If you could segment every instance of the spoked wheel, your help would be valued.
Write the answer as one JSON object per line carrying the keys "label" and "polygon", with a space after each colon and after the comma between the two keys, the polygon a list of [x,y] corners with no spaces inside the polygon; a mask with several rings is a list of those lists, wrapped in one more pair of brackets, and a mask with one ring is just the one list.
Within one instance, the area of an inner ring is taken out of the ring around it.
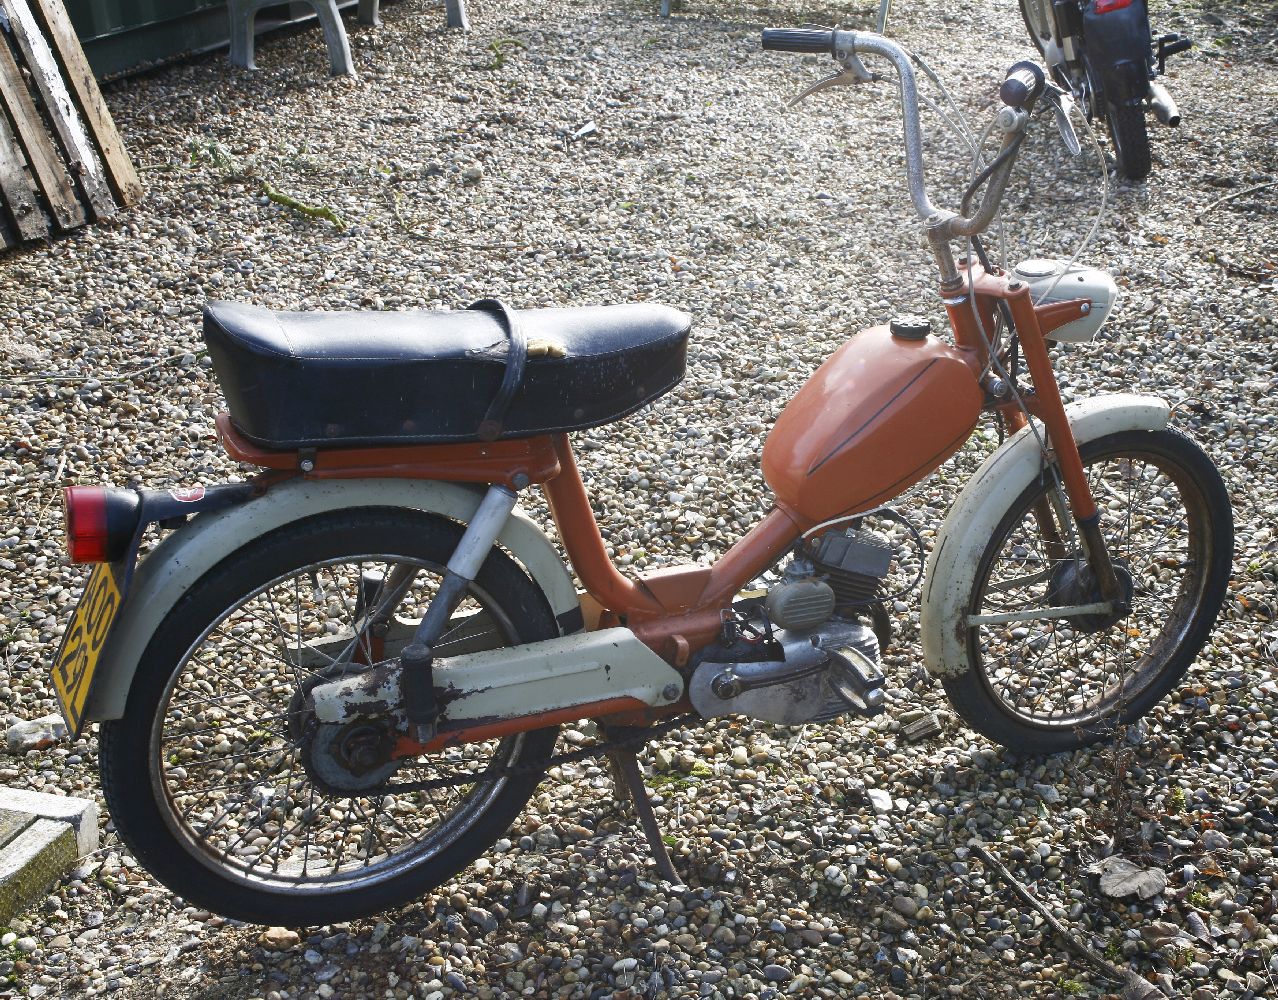
{"label": "spoked wheel", "polygon": [[1176,683],[1202,648],[1221,606],[1229,574],[1233,544],[1232,514],[1225,486],[1208,456],[1193,442],[1174,430],[1117,433],[1092,441],[1080,449],[1121,586],[1132,596],[1130,614],[1040,618],[1034,612],[1102,601],[1084,559],[1057,515],[1047,488],[1039,481],[1023,492],[1007,512],[981,558],[969,606],[969,615],[1027,614],[1013,622],[976,624],[968,629],[968,672],[943,681],[947,694],[967,724],[1004,747],[1031,752],[1055,752],[1087,746],[1143,715]]}
{"label": "spoked wheel", "polygon": [[[537,774],[513,775],[428,791],[395,794],[377,791],[389,779],[404,783],[476,773],[493,767],[535,765],[552,752],[557,730],[549,729],[453,748],[415,760],[350,768],[389,736],[385,723],[315,739],[318,728],[306,715],[310,687],[398,653],[429,605],[462,528],[441,518],[404,510],[364,509],[314,517],[280,529],[231,555],[197,583],[160,625],[139,666],[123,718],[101,726],[101,767],[104,792],[117,830],[144,866],[175,892],[210,910],[257,923],[296,925],[349,920],[416,899],[466,866],[507,829],[539,781]],[[494,549],[435,652],[447,656],[556,635],[555,622],[543,595],[511,559]],[[383,607],[390,580],[412,580],[388,621],[376,628],[360,628],[370,608]]]}

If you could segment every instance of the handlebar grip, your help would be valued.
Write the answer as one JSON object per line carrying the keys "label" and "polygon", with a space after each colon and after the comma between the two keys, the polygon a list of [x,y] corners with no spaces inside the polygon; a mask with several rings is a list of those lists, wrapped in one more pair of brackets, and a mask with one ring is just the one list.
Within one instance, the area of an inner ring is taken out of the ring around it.
{"label": "handlebar grip", "polygon": [[834,48],[834,34],[833,30],[778,28],[765,28],[762,33],[762,48],[766,50],[776,50],[802,53],[833,54]]}
{"label": "handlebar grip", "polygon": [[1032,62],[1024,61],[1015,64],[1008,70],[1005,80],[1000,87],[999,96],[1001,101],[1010,108],[1027,109],[1041,94],[1045,85],[1045,75],[1042,69]]}

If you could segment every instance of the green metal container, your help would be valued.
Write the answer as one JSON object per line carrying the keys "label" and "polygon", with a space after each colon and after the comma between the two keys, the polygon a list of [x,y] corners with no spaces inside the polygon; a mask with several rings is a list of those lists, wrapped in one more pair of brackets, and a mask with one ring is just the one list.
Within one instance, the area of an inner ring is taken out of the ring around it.
{"label": "green metal container", "polygon": [[[67,10],[95,74],[100,78],[110,78],[140,71],[190,54],[208,51],[229,44],[229,23],[225,0],[64,0]],[[314,16],[310,5],[302,3],[285,4],[263,10],[256,20],[257,33]],[[356,0],[339,0],[339,7],[348,6]]]}

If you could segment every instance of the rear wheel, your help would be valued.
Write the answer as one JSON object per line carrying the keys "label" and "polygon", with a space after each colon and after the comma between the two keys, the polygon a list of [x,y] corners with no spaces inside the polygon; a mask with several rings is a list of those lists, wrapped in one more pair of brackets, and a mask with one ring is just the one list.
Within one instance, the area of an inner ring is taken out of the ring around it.
{"label": "rear wheel", "polygon": [[1124,176],[1132,180],[1140,180],[1149,175],[1152,165],[1145,110],[1141,104],[1131,105],[1120,105],[1108,103],[1106,109],[1107,123],[1114,146],[1117,169]]}
{"label": "rear wheel", "polygon": [[[400,764],[384,764],[353,791],[336,791],[323,770],[347,778],[334,747],[320,742],[301,710],[313,685],[396,654],[429,606],[462,527],[439,517],[405,510],[365,509],[322,515],[291,524],[236,551],[194,585],[161,623],[138,667],[123,718],[101,726],[101,770],[104,793],[115,825],[140,862],[171,890],[208,909],[250,922],[290,925],[345,921],[416,899],[465,867],[506,831],[540,780],[537,773],[494,778],[424,792],[380,793],[387,780],[405,783],[479,772],[491,767],[535,765],[550,755],[558,732],[553,728],[455,747]],[[509,557],[494,549],[435,650],[444,656],[555,636],[556,624],[542,593]],[[394,567],[411,567],[416,573],[390,621],[374,631],[352,628],[368,606],[377,607]]]}
{"label": "rear wheel", "polygon": [[1179,680],[1205,643],[1224,598],[1233,551],[1232,513],[1223,481],[1208,456],[1184,435],[1172,430],[1116,433],[1091,442],[1079,448],[1101,517],[1106,543],[1133,610],[1125,616],[1082,615],[1072,618],[1035,618],[1034,611],[1097,602],[1101,599],[1077,547],[1044,540],[1071,537],[1056,515],[1046,486],[1035,481],[1004,514],[979,563],[967,614],[987,616],[1012,613],[1024,616],[1015,622],[980,624],[968,628],[968,671],[942,682],[955,708],[972,728],[1011,750],[1049,753],[1085,747],[1142,716]]}

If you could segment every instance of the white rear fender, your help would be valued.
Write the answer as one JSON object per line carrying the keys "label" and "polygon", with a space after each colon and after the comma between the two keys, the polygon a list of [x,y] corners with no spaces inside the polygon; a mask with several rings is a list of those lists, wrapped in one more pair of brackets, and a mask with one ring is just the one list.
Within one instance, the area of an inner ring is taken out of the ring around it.
{"label": "white rear fender", "polygon": [[[934,677],[957,676],[969,670],[967,616],[981,556],[1006,512],[1021,494],[1041,473],[1041,456],[1037,441],[1027,428],[1017,433],[986,459],[954,503],[941,528],[927,564],[921,611],[921,631],[925,666]],[[1065,408],[1076,442],[1080,445],[1110,434],[1136,430],[1161,430],[1167,426],[1171,407],[1158,397],[1129,394],[1119,394],[1090,398]]]}
{"label": "white rear fender", "polygon": [[[102,652],[87,704],[85,719],[97,721],[121,717],[137,665],[157,628],[190,587],[228,555],[268,533],[302,518],[334,511],[371,507],[401,508],[438,514],[460,523],[468,523],[484,495],[484,488],[445,482],[386,479],[361,479],[318,481],[295,479],[270,488],[264,495],[228,509],[204,514],[166,537],[138,566],[123,607]],[[529,518],[516,509],[497,538],[500,545],[514,555],[544,594],[564,634],[582,629],[580,605],[570,576],[553,544]]]}

